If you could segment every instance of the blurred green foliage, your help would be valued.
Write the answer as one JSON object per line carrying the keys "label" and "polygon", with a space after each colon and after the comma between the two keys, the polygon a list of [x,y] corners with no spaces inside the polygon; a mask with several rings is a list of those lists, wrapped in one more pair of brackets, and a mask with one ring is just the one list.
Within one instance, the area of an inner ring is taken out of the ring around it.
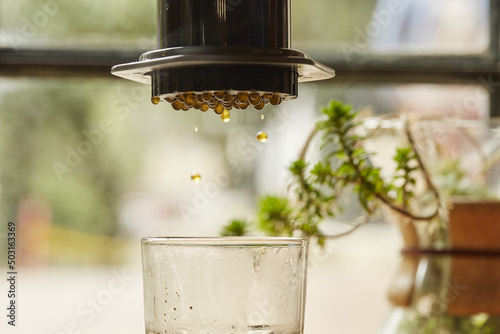
{"label": "blurred green foliage", "polygon": [[[102,79],[60,79],[24,79],[3,81],[10,86],[3,89],[2,111],[0,115],[0,158],[2,162],[0,173],[1,196],[0,207],[0,219],[4,222],[10,220],[18,221],[19,225],[40,224],[39,220],[47,220],[55,228],[84,232],[88,234],[114,236],[120,231],[117,226],[116,207],[120,192],[134,182],[138,169],[137,148],[131,135],[135,130],[131,125],[131,117],[119,118],[115,88]],[[35,197],[47,206],[48,215],[41,215],[35,207],[22,207],[22,202]],[[103,129],[103,124],[112,124]],[[105,259],[107,254],[101,254]]]}
{"label": "blurred green foliage", "polygon": [[0,28],[11,37],[6,40],[17,42],[23,47],[58,48],[131,48],[135,47],[153,49],[156,43],[156,0],[138,1],[129,0],[117,1],[53,0],[41,1],[34,0],[8,1],[1,0],[0,5]]}
{"label": "blurred green foliage", "polygon": [[461,160],[460,158],[445,162],[441,167],[440,165],[435,179],[436,184],[445,195],[449,197],[453,196],[454,197],[474,199],[488,199],[493,200],[498,198],[485,184],[478,184],[478,180],[473,180],[468,176],[466,171],[460,166]]}
{"label": "blurred green foliage", "polygon": [[294,46],[308,52],[337,52],[341,51],[340,42],[353,43],[357,35],[359,30],[364,31],[370,20],[377,1],[371,0],[312,1],[304,0],[292,0],[292,31]]}

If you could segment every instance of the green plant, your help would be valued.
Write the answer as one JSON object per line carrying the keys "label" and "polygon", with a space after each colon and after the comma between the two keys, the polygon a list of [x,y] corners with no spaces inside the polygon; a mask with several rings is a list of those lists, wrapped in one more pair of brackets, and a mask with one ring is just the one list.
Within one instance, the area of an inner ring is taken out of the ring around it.
{"label": "green plant", "polygon": [[[414,148],[412,134],[407,130],[408,146],[397,149],[394,156],[396,167],[391,177],[383,177],[380,168],[373,165],[370,158],[374,155],[363,148],[363,141],[367,138],[359,134],[358,128],[361,124],[358,114],[350,105],[345,105],[337,101],[331,101],[327,107],[322,108],[324,119],[316,123],[316,127],[307,140],[297,160],[292,162],[289,169],[293,177],[291,191],[287,197],[265,196],[259,200],[257,218],[253,221],[234,221],[224,228],[224,235],[243,235],[238,233],[242,231],[249,231],[252,225],[270,236],[287,236],[316,237],[321,246],[327,238],[339,237],[339,235],[329,236],[323,233],[318,225],[324,218],[334,217],[344,210],[340,199],[350,191],[354,191],[364,212],[362,219],[348,231],[342,234],[350,233],[370,219],[381,205],[385,205],[397,212],[414,220],[430,220],[438,215],[440,205],[436,204],[431,213],[424,215],[414,212],[412,202],[416,200],[415,188],[417,173],[421,173],[438,204],[439,202],[438,194],[431,182],[419,156]],[[317,135],[321,136],[322,145],[320,149],[323,157],[319,162],[312,164],[306,160],[306,154],[312,140]]]}
{"label": "green plant", "polygon": [[460,159],[455,159],[445,163],[438,170],[438,175],[435,179],[436,184],[439,188],[441,193],[448,197],[456,197],[482,199],[494,199],[497,197],[492,194],[490,189],[485,184],[477,184],[467,176],[465,171],[460,166]]}
{"label": "green plant", "polygon": [[484,314],[456,316],[448,315],[444,313],[430,316],[422,316],[417,313],[419,312],[413,312],[407,315],[407,319],[399,325],[397,333],[403,334],[408,333],[429,334],[440,333],[461,334],[465,333],[472,334],[493,334],[497,333],[500,326],[500,320],[498,316]]}

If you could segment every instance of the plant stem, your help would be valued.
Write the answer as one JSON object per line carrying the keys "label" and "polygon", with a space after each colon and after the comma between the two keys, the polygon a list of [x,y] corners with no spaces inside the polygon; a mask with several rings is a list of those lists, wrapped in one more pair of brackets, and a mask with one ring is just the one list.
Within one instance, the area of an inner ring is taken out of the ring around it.
{"label": "plant stem", "polygon": [[370,216],[364,216],[363,219],[363,221],[357,223],[352,226],[352,228],[346,231],[342,232],[332,235],[322,235],[323,238],[328,240],[340,238],[350,234],[357,230],[357,229],[363,225],[364,225],[370,221]]}
{"label": "plant stem", "polygon": [[430,175],[422,160],[420,155],[416,148],[415,142],[409,126],[408,124],[405,124],[405,131],[408,141],[414,152],[419,167],[424,177],[426,183],[429,188],[433,194],[437,201],[438,205],[435,211],[436,211],[433,217],[429,219],[436,217],[439,210],[440,196],[438,191],[431,180]]}
{"label": "plant stem", "polygon": [[304,160],[309,147],[312,141],[316,134],[317,134],[318,130],[315,126],[312,131],[310,133],[300,152],[299,157],[299,159]]}

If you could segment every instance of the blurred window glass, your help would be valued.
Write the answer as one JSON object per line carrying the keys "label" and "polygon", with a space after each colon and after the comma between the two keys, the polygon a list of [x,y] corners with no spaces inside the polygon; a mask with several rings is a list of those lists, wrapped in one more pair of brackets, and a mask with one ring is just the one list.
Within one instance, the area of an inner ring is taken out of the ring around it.
{"label": "blurred window glass", "polygon": [[[483,54],[489,48],[490,0],[443,0],[439,1],[423,0],[416,1],[388,0],[357,0],[317,1],[292,0],[294,47],[310,52],[367,54],[372,53],[416,54]],[[76,0],[56,0],[38,1],[34,0],[12,1],[1,0],[0,5],[0,47],[18,48],[79,49],[154,49],[156,44],[156,1],[109,1],[103,2]]]}
{"label": "blurred window glass", "polygon": [[316,1],[294,0],[292,8],[294,29],[293,34],[295,47],[306,50],[327,53],[355,54],[359,55],[378,54],[440,55],[444,54],[457,55],[482,54],[488,51],[490,38],[490,0],[420,0],[416,1],[404,0],[360,0]]}
{"label": "blurred window glass", "polygon": [[25,48],[66,49],[154,49],[156,42],[156,0],[139,1],[127,0],[121,1],[47,0],[43,1],[33,0],[22,0],[18,1],[2,0],[0,4],[0,47],[19,49]]}

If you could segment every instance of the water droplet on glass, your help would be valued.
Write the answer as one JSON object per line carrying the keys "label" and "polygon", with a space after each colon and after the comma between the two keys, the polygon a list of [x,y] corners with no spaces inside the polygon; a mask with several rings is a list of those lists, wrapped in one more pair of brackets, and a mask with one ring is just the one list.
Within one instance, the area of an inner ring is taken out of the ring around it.
{"label": "water droplet on glass", "polygon": [[263,143],[267,142],[268,138],[267,134],[263,131],[259,131],[261,132],[258,132],[256,137],[258,141],[262,142]]}
{"label": "water droplet on glass", "polygon": [[201,175],[198,173],[194,174],[191,175],[191,180],[196,183],[200,182],[201,180]]}
{"label": "water droplet on glass", "polygon": [[221,114],[221,118],[224,123],[226,123],[230,121],[230,112],[228,110],[224,109],[224,110]]}
{"label": "water droplet on glass", "polygon": [[156,96],[155,96],[151,98],[151,102],[155,105],[159,104],[160,100],[160,97]]}
{"label": "water droplet on glass", "polygon": [[256,273],[260,272],[261,269],[260,264],[261,266],[262,255],[265,254],[265,251],[261,249],[258,249],[254,255],[254,259],[253,257],[254,263],[254,272]]}

